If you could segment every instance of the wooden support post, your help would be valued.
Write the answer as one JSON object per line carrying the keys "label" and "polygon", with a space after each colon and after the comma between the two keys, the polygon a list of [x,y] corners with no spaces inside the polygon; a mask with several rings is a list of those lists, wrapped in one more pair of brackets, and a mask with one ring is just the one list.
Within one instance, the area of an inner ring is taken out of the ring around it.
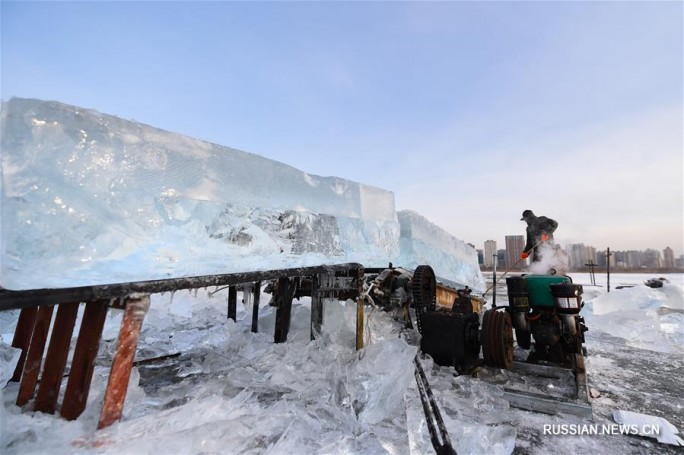
{"label": "wooden support post", "polygon": [[18,320],[11,346],[22,350],[21,354],[13,375],[10,381],[17,382],[20,380],[26,359],[28,350],[32,336],[38,309],[37,307],[31,307],[22,309]]}
{"label": "wooden support post", "polygon": [[228,312],[227,317],[236,322],[237,294],[237,290],[236,286],[232,285],[233,286],[229,286],[228,297]]}
{"label": "wooden support post", "polygon": [[356,349],[359,350],[364,347],[364,311],[365,297],[363,296],[363,292],[364,274],[363,269],[359,269],[357,274],[358,292],[357,309],[356,332]]}
{"label": "wooden support post", "polygon": [[289,331],[291,310],[292,303],[295,287],[295,283],[286,277],[278,279],[275,298],[277,303],[274,337],[274,342],[277,343],[285,342]]}
{"label": "wooden support post", "polygon": [[22,406],[33,398],[40,371],[44,349],[52,317],[54,306],[42,306],[38,310],[24,367],[17,399],[16,406]]}
{"label": "wooden support post", "polygon": [[364,347],[364,333],[363,335],[364,327],[364,297],[359,295],[357,302],[357,307],[356,330],[356,349],[359,350]]}
{"label": "wooden support post", "polygon": [[95,360],[97,356],[102,333],[106,318],[108,300],[99,300],[86,303],[72,362],[66,389],[61,410],[61,416],[68,420],[76,420],[85,409],[94,370]]}
{"label": "wooden support post", "polygon": [[99,420],[98,429],[106,427],[120,420],[123,410],[124,403],[137,345],[139,339],[144,317],[149,308],[150,300],[149,294],[140,296],[131,297],[127,300],[126,307],[118,338],[118,345],[112,363],[111,371]]}
{"label": "wooden support post", "polygon": [[60,389],[70,347],[71,340],[79,306],[78,302],[59,304],[41,377],[40,384],[36,398],[34,410],[51,414],[55,412]]}
{"label": "wooden support post", "polygon": [[313,340],[320,334],[323,321],[323,310],[322,299],[320,291],[320,276],[317,274],[312,276],[311,306],[311,330],[310,339]]}
{"label": "wooden support post", "polygon": [[253,295],[253,303],[252,322],[251,331],[254,333],[258,333],[258,318],[260,299],[261,281],[254,282]]}

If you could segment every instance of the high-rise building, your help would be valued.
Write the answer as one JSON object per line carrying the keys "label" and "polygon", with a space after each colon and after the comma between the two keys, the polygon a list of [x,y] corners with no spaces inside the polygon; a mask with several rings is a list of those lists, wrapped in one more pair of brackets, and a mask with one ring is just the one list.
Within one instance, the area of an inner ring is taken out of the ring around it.
{"label": "high-rise building", "polygon": [[675,267],[675,263],[674,252],[668,245],[663,251],[663,266],[667,268],[671,268]]}
{"label": "high-rise building", "polygon": [[591,246],[587,246],[586,248],[587,260],[584,265],[585,265],[586,267],[587,263],[591,263],[596,264],[597,262],[597,252],[595,247]]}
{"label": "high-rise building", "polygon": [[675,259],[675,267],[682,268],[684,268],[684,255],[680,255],[679,257]]}
{"label": "high-rise building", "polygon": [[570,267],[582,267],[587,262],[585,245],[580,243],[581,244],[572,244],[568,245],[566,249],[568,254],[569,264]]}
{"label": "high-rise building", "polygon": [[526,262],[522,261],[518,262],[520,256],[523,251],[525,244],[524,236],[520,235],[511,235],[505,237],[506,249],[506,264],[510,267],[518,261],[516,268],[519,269],[524,269],[526,266]]}
{"label": "high-rise building", "polygon": [[498,261],[497,263],[497,267],[504,268],[506,268],[508,265],[506,261],[506,250],[504,249],[501,249],[497,250],[497,257]]}
{"label": "high-rise building", "polygon": [[648,268],[653,269],[660,268],[662,265],[662,261],[659,250],[647,249],[644,253],[644,261],[643,265]]}
{"label": "high-rise building", "polygon": [[586,246],[580,243],[581,244],[571,244],[567,246],[566,250],[568,254],[569,262],[569,266],[574,268],[579,267],[584,267],[591,262],[597,265],[597,254],[596,249],[592,246]]}
{"label": "high-rise building", "polygon": [[485,267],[493,267],[494,263],[494,257],[497,253],[496,245],[496,241],[492,240],[487,240],[484,244],[484,253],[483,262]]}

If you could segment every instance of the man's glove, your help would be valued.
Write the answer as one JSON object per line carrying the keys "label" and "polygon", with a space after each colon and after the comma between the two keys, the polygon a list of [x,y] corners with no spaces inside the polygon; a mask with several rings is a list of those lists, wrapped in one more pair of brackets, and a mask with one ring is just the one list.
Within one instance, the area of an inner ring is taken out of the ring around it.
{"label": "man's glove", "polygon": [[541,241],[544,242],[548,241],[549,239],[549,235],[545,233],[542,233],[541,236]]}
{"label": "man's glove", "polygon": [[520,259],[524,259],[528,258],[529,254],[525,252],[523,252],[522,254],[521,252]]}

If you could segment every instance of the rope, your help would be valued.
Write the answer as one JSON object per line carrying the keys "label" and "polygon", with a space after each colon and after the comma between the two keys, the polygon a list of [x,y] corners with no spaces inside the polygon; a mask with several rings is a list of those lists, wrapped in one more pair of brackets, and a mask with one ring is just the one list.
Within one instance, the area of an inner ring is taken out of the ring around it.
{"label": "rope", "polygon": [[[522,261],[526,258],[521,258],[517,261],[506,270],[483,294],[483,298],[492,288],[494,288],[497,283],[509,272],[515,267]],[[539,245],[543,241],[539,240],[532,247],[529,251],[531,251]]]}

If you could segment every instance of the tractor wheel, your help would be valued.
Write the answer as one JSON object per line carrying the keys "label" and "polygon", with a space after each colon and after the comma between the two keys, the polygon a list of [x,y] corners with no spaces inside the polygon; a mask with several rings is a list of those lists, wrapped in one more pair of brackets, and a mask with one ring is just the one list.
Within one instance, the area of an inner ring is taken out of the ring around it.
{"label": "tractor wheel", "polygon": [[507,312],[497,311],[492,309],[485,312],[483,320],[482,339],[483,356],[486,365],[490,367],[506,369],[510,368],[513,362],[514,351],[513,342],[513,330],[510,316]]}

